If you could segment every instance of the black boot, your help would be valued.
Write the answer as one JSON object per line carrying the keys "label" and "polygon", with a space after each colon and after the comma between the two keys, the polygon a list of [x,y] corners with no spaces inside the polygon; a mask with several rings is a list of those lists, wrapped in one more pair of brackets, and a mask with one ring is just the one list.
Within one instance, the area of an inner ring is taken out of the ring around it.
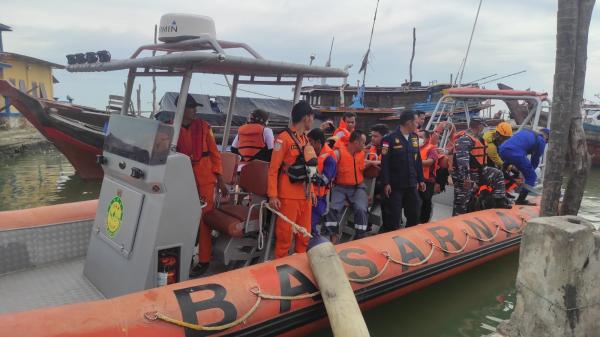
{"label": "black boot", "polygon": [[495,208],[507,209],[511,209],[512,207],[512,205],[510,201],[505,198],[501,198],[497,199],[494,199],[495,203]]}
{"label": "black boot", "polygon": [[535,206],[538,204],[529,201],[526,199],[528,194],[528,191],[524,189],[520,192],[520,193],[515,203],[517,205]]}
{"label": "black boot", "polygon": [[204,274],[205,274],[209,267],[209,263],[198,263],[190,269],[189,277],[192,278],[196,278],[201,276]]}

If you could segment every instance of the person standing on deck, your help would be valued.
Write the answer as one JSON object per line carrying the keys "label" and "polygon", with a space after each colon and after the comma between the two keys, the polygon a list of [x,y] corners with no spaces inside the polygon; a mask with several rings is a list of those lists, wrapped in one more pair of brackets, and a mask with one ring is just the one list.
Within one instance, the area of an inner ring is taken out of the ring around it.
{"label": "person standing on deck", "polygon": [[[311,218],[311,213],[307,211],[311,208],[310,184],[303,155],[304,147],[309,143],[305,134],[311,127],[314,116],[311,106],[305,101],[301,100],[292,108],[292,127],[279,134],[275,141],[268,173],[268,189],[269,205],[280,212],[298,225],[310,232]],[[287,257],[292,242],[293,230],[290,224],[278,217],[275,226],[275,258]],[[298,232],[295,236],[295,253],[301,253],[306,251],[309,239]]]}
{"label": "person standing on deck", "polygon": [[[532,130],[524,128],[509,139],[500,146],[500,155],[506,164],[513,165],[522,173],[525,179],[525,183],[515,203],[519,205],[535,205],[535,203],[531,202],[526,199],[530,189],[536,184],[537,176],[535,170],[539,165],[541,157],[544,153],[550,134],[550,130],[546,128],[541,129],[539,133]],[[526,158],[530,154],[530,159]]]}
{"label": "person standing on deck", "polygon": [[318,228],[318,224],[322,222],[327,211],[328,195],[336,174],[337,167],[336,158],[334,152],[325,141],[325,135],[321,129],[315,128],[310,131],[307,135],[309,143],[312,145],[318,155],[317,174],[313,181],[313,187],[316,200],[313,201],[311,216],[311,235],[319,235]]}
{"label": "person standing on deck", "polygon": [[504,177],[501,171],[493,167],[486,166],[486,160],[485,147],[480,137],[486,125],[483,120],[477,117],[472,117],[470,123],[470,128],[457,134],[454,149],[454,169],[452,173],[452,178],[454,185],[454,200],[453,215],[458,215],[468,213],[472,202],[476,195],[474,190],[483,185],[489,186],[492,190],[492,196],[494,200],[494,206],[498,208],[511,208],[510,204],[505,197],[505,190]]}
{"label": "person standing on deck", "polygon": [[343,116],[338,128],[334,131],[333,136],[335,143],[334,148],[337,148],[342,145],[347,145],[349,141],[350,135],[356,128],[356,114],[352,112],[346,112]]}
{"label": "person standing on deck", "polygon": [[331,201],[330,208],[327,218],[325,231],[330,237],[333,243],[337,242],[338,227],[342,214],[347,201],[354,210],[355,229],[356,231],[355,239],[363,238],[367,230],[368,214],[368,197],[364,182],[365,158],[364,149],[366,141],[366,136],[361,130],[354,130],[350,136],[348,145],[343,145],[335,149],[334,153],[337,160],[337,174],[335,180],[335,184],[331,192]]}
{"label": "person standing on deck", "polygon": [[[186,99],[184,112],[176,151],[190,157],[199,196],[207,204],[202,212],[207,212],[213,209],[215,190],[217,185],[221,193],[225,198],[229,193],[222,177],[222,170],[221,157],[213,134],[209,124],[197,116],[196,107],[203,105],[196,102],[192,96],[188,94]],[[190,277],[196,277],[205,273],[210,263],[212,250],[212,239],[211,230],[201,219],[199,227],[198,240],[199,248],[197,265],[193,266],[190,272]],[[179,97],[176,98],[175,105],[177,106]]]}
{"label": "person standing on deck", "polygon": [[386,226],[390,223],[391,215],[391,210],[390,199],[386,197],[383,190],[384,186],[382,182],[380,171],[381,170],[382,146],[383,139],[389,132],[389,128],[384,124],[376,124],[371,127],[370,131],[371,141],[366,154],[366,165],[372,165],[371,169],[377,169],[379,174],[376,179],[374,191],[374,195],[375,203],[379,202],[381,209],[381,216],[382,226]]}
{"label": "person standing on deck", "polygon": [[419,220],[420,206],[418,191],[425,191],[422,163],[419,148],[419,141],[416,133],[417,127],[417,117],[415,112],[411,110],[404,110],[401,114],[399,120],[400,125],[398,129],[384,138],[382,146],[382,165],[381,176],[385,195],[391,199],[392,216],[389,227],[381,228],[383,232],[399,229],[401,225],[402,213],[403,208],[407,222],[406,227],[417,225]]}
{"label": "person standing on deck", "polygon": [[255,160],[270,161],[274,142],[274,134],[271,128],[266,127],[270,113],[261,109],[256,109],[250,114],[248,123],[242,126],[238,129],[238,133],[231,144],[231,152],[241,155],[241,161],[240,168],[250,161]]}
{"label": "person standing on deck", "polygon": [[426,186],[425,191],[419,191],[419,193],[421,200],[420,223],[426,223],[430,221],[433,210],[432,198],[435,193],[439,193],[440,189],[440,185],[437,181],[438,161],[439,156],[438,153],[437,145],[433,140],[432,134],[427,131],[419,131],[424,136],[419,138],[420,146],[420,154],[422,161],[424,182]]}

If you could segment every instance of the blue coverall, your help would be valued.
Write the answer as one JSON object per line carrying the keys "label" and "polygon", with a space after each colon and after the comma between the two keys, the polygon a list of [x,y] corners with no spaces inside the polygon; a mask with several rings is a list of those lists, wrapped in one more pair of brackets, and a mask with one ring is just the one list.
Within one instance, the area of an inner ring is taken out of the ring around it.
{"label": "blue coverall", "polygon": [[[536,185],[537,175],[535,170],[538,166],[545,149],[546,143],[542,135],[529,129],[522,129],[503,143],[500,147],[499,154],[506,165],[514,165],[523,175],[525,179],[525,183],[532,187]],[[530,160],[526,157],[531,154]]]}
{"label": "blue coverall", "polygon": [[[328,156],[325,160],[323,164],[323,172],[319,172],[317,180],[314,184],[321,186],[325,186],[330,185],[334,178],[336,174],[337,167],[336,161],[333,156]],[[311,234],[318,235],[317,226],[322,219],[325,214],[327,210],[327,195],[317,197],[316,204],[312,206],[311,215]]]}

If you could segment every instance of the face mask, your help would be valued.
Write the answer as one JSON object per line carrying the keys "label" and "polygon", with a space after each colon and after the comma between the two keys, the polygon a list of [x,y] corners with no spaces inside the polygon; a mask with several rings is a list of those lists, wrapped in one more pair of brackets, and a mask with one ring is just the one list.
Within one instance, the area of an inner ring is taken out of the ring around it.
{"label": "face mask", "polygon": [[423,147],[425,143],[424,139],[420,138],[419,137],[418,143],[419,141],[419,147]]}

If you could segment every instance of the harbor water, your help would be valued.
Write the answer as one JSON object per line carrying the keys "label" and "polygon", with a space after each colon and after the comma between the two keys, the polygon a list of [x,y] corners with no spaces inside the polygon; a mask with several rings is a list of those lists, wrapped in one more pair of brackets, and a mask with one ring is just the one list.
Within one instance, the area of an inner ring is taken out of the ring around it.
{"label": "harbor water", "polygon": [[[366,312],[365,317],[372,336],[454,337],[473,337],[487,334],[494,330],[500,320],[508,319],[513,308],[515,297],[514,283],[517,270],[518,254],[514,253],[405,296]],[[0,210],[11,210],[98,198],[100,181],[84,181],[77,176],[68,161],[57,151],[51,147],[34,150],[15,156],[0,158]],[[600,223],[600,170],[592,170],[589,177],[585,196],[580,215],[593,222]],[[329,329],[315,333],[313,336],[331,336]]]}

